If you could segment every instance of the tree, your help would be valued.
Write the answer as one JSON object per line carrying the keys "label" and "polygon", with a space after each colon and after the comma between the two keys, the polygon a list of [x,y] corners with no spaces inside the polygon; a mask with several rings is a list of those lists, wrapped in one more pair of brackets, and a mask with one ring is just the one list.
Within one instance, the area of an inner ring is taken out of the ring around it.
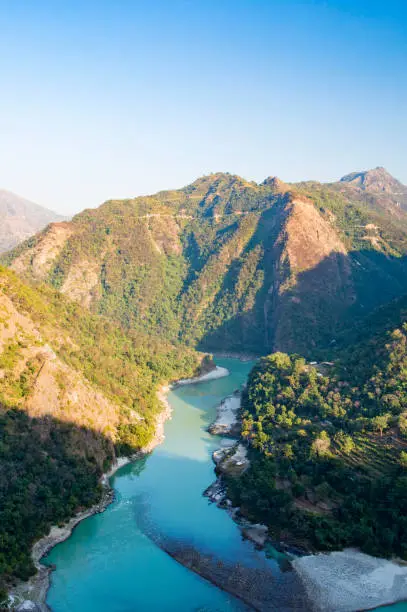
{"label": "tree", "polygon": [[331,442],[329,435],[326,431],[322,431],[315,439],[311,446],[311,456],[315,456],[322,457],[329,455],[330,444]]}
{"label": "tree", "polygon": [[354,450],[355,446],[353,439],[349,435],[344,433],[343,431],[339,431],[335,436],[335,441],[338,445],[340,449],[343,454],[348,455]]}
{"label": "tree", "polygon": [[293,459],[294,455],[293,449],[291,444],[285,444],[283,450],[283,456],[288,459],[290,460]]}
{"label": "tree", "polygon": [[403,451],[401,451],[399,460],[402,467],[407,469],[407,452]]}
{"label": "tree", "polygon": [[382,436],[384,431],[388,428],[391,415],[390,413],[386,413],[384,414],[375,416],[372,420],[372,425],[374,430],[380,432],[380,436]]}

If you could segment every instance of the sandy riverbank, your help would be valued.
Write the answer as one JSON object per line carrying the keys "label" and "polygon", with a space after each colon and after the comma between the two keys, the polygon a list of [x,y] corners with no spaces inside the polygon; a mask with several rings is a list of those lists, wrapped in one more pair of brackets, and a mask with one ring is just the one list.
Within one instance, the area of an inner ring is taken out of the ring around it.
{"label": "sandy riverbank", "polygon": [[402,601],[407,599],[407,566],[394,561],[372,557],[354,549],[347,549],[326,554],[322,553],[296,558],[292,563],[294,569],[302,580],[310,598],[315,604],[315,609],[321,612],[328,610],[332,612],[356,612],[360,610],[372,609]]}
{"label": "sandy riverbank", "polygon": [[239,392],[235,392],[234,394],[225,398],[217,408],[217,416],[215,420],[208,428],[209,432],[214,435],[238,435],[240,427],[238,420],[238,413],[240,409],[241,401],[241,396]]}
{"label": "sandy riverbank", "polygon": [[104,493],[99,503],[74,516],[62,527],[52,526],[49,533],[34,544],[32,551],[32,558],[38,573],[26,582],[20,583],[8,591],[14,610],[32,610],[32,612],[51,612],[46,603],[46,597],[50,584],[50,575],[53,570],[41,563],[41,559],[48,554],[53,547],[69,538],[77,525],[82,521],[97,513],[103,512],[114,499],[114,493],[110,486],[109,481],[116,471],[125,465],[142,457],[152,452],[156,446],[162,443],[164,439],[164,428],[166,420],[171,418],[172,409],[167,397],[168,392],[172,387],[206,381],[230,375],[226,368],[216,367],[215,369],[201,376],[189,379],[183,379],[171,385],[162,385],[157,392],[157,396],[164,409],[157,416],[155,434],[150,443],[139,452],[130,457],[118,457],[108,472],[102,475],[100,482],[104,487]]}
{"label": "sandy riverbank", "polygon": [[171,386],[175,387],[190,384],[194,384],[224,377],[229,375],[229,371],[225,367],[216,366],[214,369],[200,376],[192,378],[187,379],[183,379],[178,381]]}
{"label": "sandy riverbank", "polygon": [[238,352],[228,351],[217,351],[213,353],[214,358],[226,358],[237,359],[242,362],[256,361],[256,360],[260,359],[260,356],[255,354]]}

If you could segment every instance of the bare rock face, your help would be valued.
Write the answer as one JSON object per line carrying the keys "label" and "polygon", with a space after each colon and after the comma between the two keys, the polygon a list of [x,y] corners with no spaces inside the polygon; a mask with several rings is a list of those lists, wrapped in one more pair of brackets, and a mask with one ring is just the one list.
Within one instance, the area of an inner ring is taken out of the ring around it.
{"label": "bare rock face", "polygon": [[[267,342],[273,350],[294,350],[315,344],[316,334],[323,320],[324,326],[329,320],[329,328],[334,329],[344,312],[354,301],[350,264],[345,246],[331,222],[319,212],[312,202],[302,197],[289,197],[283,212],[284,219],[275,242],[272,256],[274,260],[274,269],[264,309],[266,332],[269,336]],[[302,341],[298,333],[301,327]]]}
{"label": "bare rock face", "polygon": [[231,436],[239,434],[240,426],[237,418],[241,403],[240,393],[234,393],[234,394],[224,399],[217,408],[217,419],[209,426],[208,431],[214,435],[227,435]]}
{"label": "bare rock face", "polygon": [[25,273],[29,272],[35,280],[45,280],[49,273],[55,260],[62,250],[66,242],[72,233],[72,231],[68,223],[63,222],[59,223],[53,223],[46,229],[48,230],[38,236],[34,245],[30,248],[23,251],[12,263],[11,268],[18,273]]}
{"label": "bare rock face", "polygon": [[222,474],[227,474],[228,476],[237,477],[244,473],[250,467],[250,462],[247,456],[247,448],[242,444],[239,443],[231,448],[223,448],[213,453],[213,459],[217,467],[217,470]]}

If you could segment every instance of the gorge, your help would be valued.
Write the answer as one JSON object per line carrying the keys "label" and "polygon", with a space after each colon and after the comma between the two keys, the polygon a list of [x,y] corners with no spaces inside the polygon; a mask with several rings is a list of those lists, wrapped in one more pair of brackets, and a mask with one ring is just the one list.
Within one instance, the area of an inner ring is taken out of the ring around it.
{"label": "gorge", "polygon": [[[241,537],[240,530],[227,513],[201,496],[213,479],[212,451],[225,442],[205,430],[214,419],[216,406],[249,379],[235,431],[251,465],[235,478],[224,477],[227,494],[246,520],[267,525],[272,539],[313,551],[336,551],[355,545],[370,555],[406,558],[406,444],[407,284],[406,278],[407,230],[405,188],[381,168],[354,174],[329,185],[310,182],[287,185],[272,177],[259,184],[223,172],[203,177],[185,188],[122,201],[114,200],[47,228],[2,256],[0,306],[1,508],[0,590],[13,593],[17,581],[26,581],[34,572],[29,548],[55,524],[63,524],[74,514],[100,502],[103,491],[98,480],[121,457],[130,457],[151,445],[160,409],[156,394],[161,385],[207,373],[214,366],[208,351],[263,358],[255,363],[217,358],[232,371],[229,377],[180,386],[169,393],[175,416],[166,425],[166,440],[154,453],[120,469],[112,480],[117,496],[106,511],[81,522],[70,538],[50,551],[46,562],[57,566],[47,600],[53,611],[103,609],[110,591],[116,592],[107,609],[130,610],[135,601],[142,609],[182,609],[181,594],[190,593],[185,609],[310,609],[318,604],[310,600],[302,578],[273,547],[268,547],[269,559]],[[404,585],[382,601],[366,598],[350,609],[398,600]],[[158,575],[164,580],[162,588],[153,587]],[[210,431],[222,435],[222,427],[215,425]],[[387,508],[379,500],[392,495]]]}

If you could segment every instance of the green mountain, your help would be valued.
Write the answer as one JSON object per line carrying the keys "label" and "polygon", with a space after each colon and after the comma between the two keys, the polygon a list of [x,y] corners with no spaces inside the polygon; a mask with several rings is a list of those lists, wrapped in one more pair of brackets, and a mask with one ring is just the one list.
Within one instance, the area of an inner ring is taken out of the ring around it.
{"label": "green mountain", "polygon": [[316,550],[336,550],[351,546],[376,556],[397,556],[407,560],[407,372],[407,296],[381,308],[365,319],[361,327],[350,330],[342,336],[333,352],[334,362],[308,364],[301,356],[276,353],[263,359],[251,372],[243,400],[242,437],[249,446],[250,468],[239,478],[227,476],[229,495],[242,512],[253,520],[266,523],[275,537]]}
{"label": "green mountain", "polygon": [[119,321],[127,327],[209,350],[225,349],[265,354],[275,350],[296,351],[312,356],[357,318],[361,319],[375,308],[406,292],[407,216],[400,207],[394,216],[381,202],[382,192],[372,189],[371,184],[347,181],[326,185],[313,182],[288,186],[272,176],[259,185],[236,176],[220,173],[201,178],[185,188],[122,201],[108,201],[97,209],[84,211],[69,222],[54,224],[10,253],[5,260],[16,271],[31,278],[49,283],[94,312]]}

